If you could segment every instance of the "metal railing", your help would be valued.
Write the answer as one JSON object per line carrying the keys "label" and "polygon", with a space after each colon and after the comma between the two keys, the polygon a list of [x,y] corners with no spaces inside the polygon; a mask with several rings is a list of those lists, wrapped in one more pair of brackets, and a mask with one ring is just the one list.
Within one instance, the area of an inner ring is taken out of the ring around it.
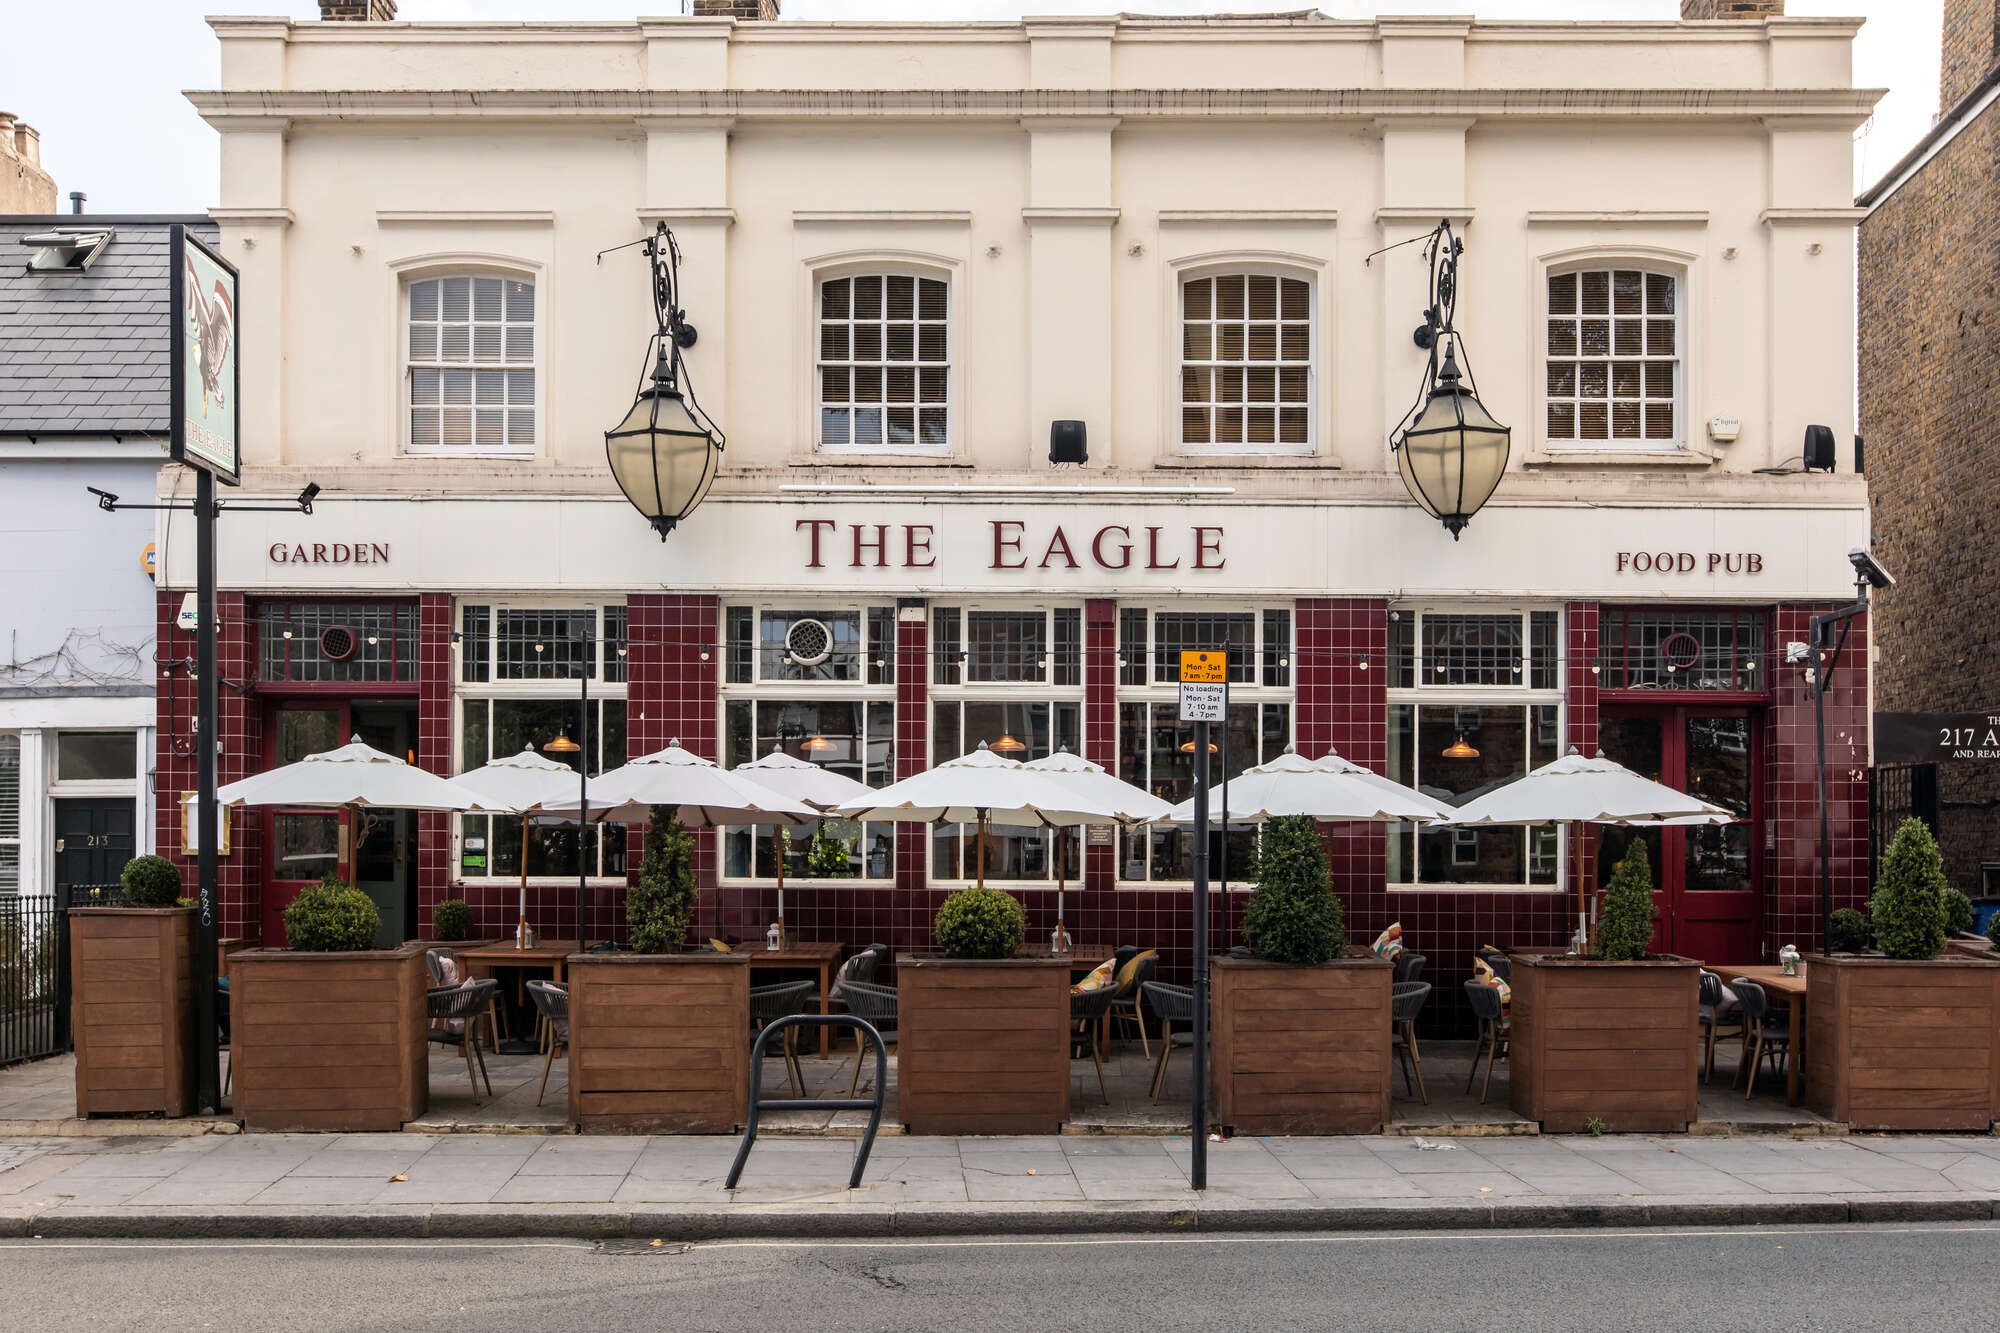
{"label": "metal railing", "polygon": [[66,913],[52,895],[0,897],[0,1065],[53,1054],[68,1046],[66,980],[61,965],[64,943]]}
{"label": "metal railing", "polygon": [[1879,876],[1881,862],[1894,835],[1905,819],[1913,816],[1922,820],[1935,836],[1938,831],[1940,803],[1937,763],[1928,762],[1902,765],[1880,765],[1869,769],[1869,885],[1873,885]]}
{"label": "metal railing", "polygon": [[[871,1114],[850,1173],[849,1189],[859,1188],[883,1113],[886,1081],[886,1046],[882,1035],[870,1022],[852,1015],[792,1014],[769,1023],[759,1033],[751,1052],[749,1109],[745,1132],[726,1179],[725,1189],[735,1189],[756,1137],[761,1113],[766,1110],[869,1110]],[[765,1050],[772,1037],[795,1027],[829,1027],[853,1030],[864,1035],[875,1051],[876,1073],[872,1098],[762,1098],[761,1089]]]}

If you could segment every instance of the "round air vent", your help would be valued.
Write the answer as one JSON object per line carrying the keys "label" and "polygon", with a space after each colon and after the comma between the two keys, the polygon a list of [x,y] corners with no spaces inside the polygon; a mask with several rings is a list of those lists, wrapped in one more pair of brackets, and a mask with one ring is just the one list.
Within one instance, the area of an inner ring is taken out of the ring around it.
{"label": "round air vent", "polygon": [[808,667],[820,665],[830,657],[833,649],[833,635],[824,623],[816,619],[802,618],[791,623],[786,632],[785,642],[786,648],[796,664]]}
{"label": "round air vent", "polygon": [[353,657],[359,647],[360,637],[355,630],[345,626],[333,625],[323,630],[319,637],[319,647],[323,656],[330,661],[343,662]]}
{"label": "round air vent", "polygon": [[1702,655],[1702,648],[1698,639],[1692,634],[1682,631],[1667,635],[1661,642],[1658,650],[1661,658],[1671,670],[1685,670],[1699,662]]}

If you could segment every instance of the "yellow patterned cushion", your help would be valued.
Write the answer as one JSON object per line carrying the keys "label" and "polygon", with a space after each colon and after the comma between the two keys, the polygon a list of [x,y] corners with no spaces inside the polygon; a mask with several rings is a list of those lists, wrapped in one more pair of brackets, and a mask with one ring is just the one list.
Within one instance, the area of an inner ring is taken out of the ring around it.
{"label": "yellow patterned cushion", "polygon": [[1113,984],[1114,960],[1109,959],[1095,967],[1081,980],[1071,987],[1071,994],[1085,994],[1101,990]]}
{"label": "yellow patterned cushion", "polygon": [[1507,1008],[1511,1001],[1511,985],[1495,972],[1485,957],[1476,955],[1473,968],[1474,980],[1495,989],[1498,993],[1503,1009]]}
{"label": "yellow patterned cushion", "polygon": [[1403,951],[1402,929],[1399,922],[1392,924],[1380,933],[1372,946],[1372,952],[1379,957],[1393,959]]}
{"label": "yellow patterned cushion", "polygon": [[1121,994],[1128,994],[1135,989],[1140,968],[1143,961],[1157,956],[1157,949],[1146,949],[1135,955],[1117,973],[1116,983]]}

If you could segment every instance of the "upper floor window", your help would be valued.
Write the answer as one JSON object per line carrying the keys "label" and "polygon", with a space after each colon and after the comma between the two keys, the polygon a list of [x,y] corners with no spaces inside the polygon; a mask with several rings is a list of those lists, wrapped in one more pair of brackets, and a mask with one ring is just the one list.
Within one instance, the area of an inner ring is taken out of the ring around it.
{"label": "upper floor window", "polygon": [[1184,448],[1232,452],[1303,452],[1311,447],[1312,354],[1311,284],[1306,279],[1262,273],[1229,273],[1189,278],[1182,283],[1181,441]]}
{"label": "upper floor window", "polygon": [[354,682],[409,682],[417,680],[419,613],[415,603],[375,602],[265,602],[258,607],[259,679],[272,684],[319,684]]}
{"label": "upper floor window", "polygon": [[1680,280],[1672,273],[1623,268],[1594,268],[1550,273],[1548,279],[1546,390],[1546,435],[1551,446],[1666,449],[1680,442],[1678,403],[1681,377]]}
{"label": "upper floor window", "polygon": [[410,453],[529,454],[534,448],[536,401],[535,342],[535,284],[526,278],[466,274],[426,278],[408,283],[406,386]]}
{"label": "upper floor window", "polygon": [[823,450],[944,452],[950,444],[949,290],[945,279],[895,273],[865,273],[826,278],[820,282],[817,367],[818,443]]}

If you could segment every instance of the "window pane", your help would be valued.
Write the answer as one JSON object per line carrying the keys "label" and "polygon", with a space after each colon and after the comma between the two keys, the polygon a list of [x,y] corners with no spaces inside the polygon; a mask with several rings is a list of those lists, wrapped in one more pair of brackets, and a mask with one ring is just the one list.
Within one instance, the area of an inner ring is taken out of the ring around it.
{"label": "window pane", "polygon": [[273,838],[270,874],[273,880],[317,880],[338,868],[338,815],[330,813],[293,814],[281,813],[273,818]]}
{"label": "window pane", "polygon": [[1046,679],[1047,617],[1042,611],[1020,612],[973,611],[967,617],[968,680],[994,682],[1036,681]]}
{"label": "window pane", "polygon": [[861,613],[851,609],[825,610],[763,610],[758,616],[759,680],[851,681],[860,679],[861,653]]}
{"label": "window pane", "polygon": [[[1416,764],[1425,790],[1457,805],[1527,773],[1529,764],[1528,709],[1517,705],[1425,705],[1417,709]],[[1418,872],[1423,883],[1527,884],[1527,830],[1512,827],[1495,829],[1453,829],[1422,833],[1418,839]]]}
{"label": "window pane", "polygon": [[1179,655],[1182,651],[1221,650],[1229,653],[1228,679],[1231,683],[1248,684],[1256,681],[1255,642],[1255,616],[1251,613],[1183,612],[1155,612],[1153,618],[1154,682],[1165,684],[1179,683]]}
{"label": "window pane", "polygon": [[1422,616],[1423,657],[1420,683],[1424,686],[1457,685],[1523,685],[1520,669],[1523,664],[1522,617],[1518,614],[1490,615],[1425,612]]}
{"label": "window pane", "polygon": [[136,733],[128,732],[62,732],[57,735],[57,778],[61,781],[109,781],[134,779],[137,774]]}

